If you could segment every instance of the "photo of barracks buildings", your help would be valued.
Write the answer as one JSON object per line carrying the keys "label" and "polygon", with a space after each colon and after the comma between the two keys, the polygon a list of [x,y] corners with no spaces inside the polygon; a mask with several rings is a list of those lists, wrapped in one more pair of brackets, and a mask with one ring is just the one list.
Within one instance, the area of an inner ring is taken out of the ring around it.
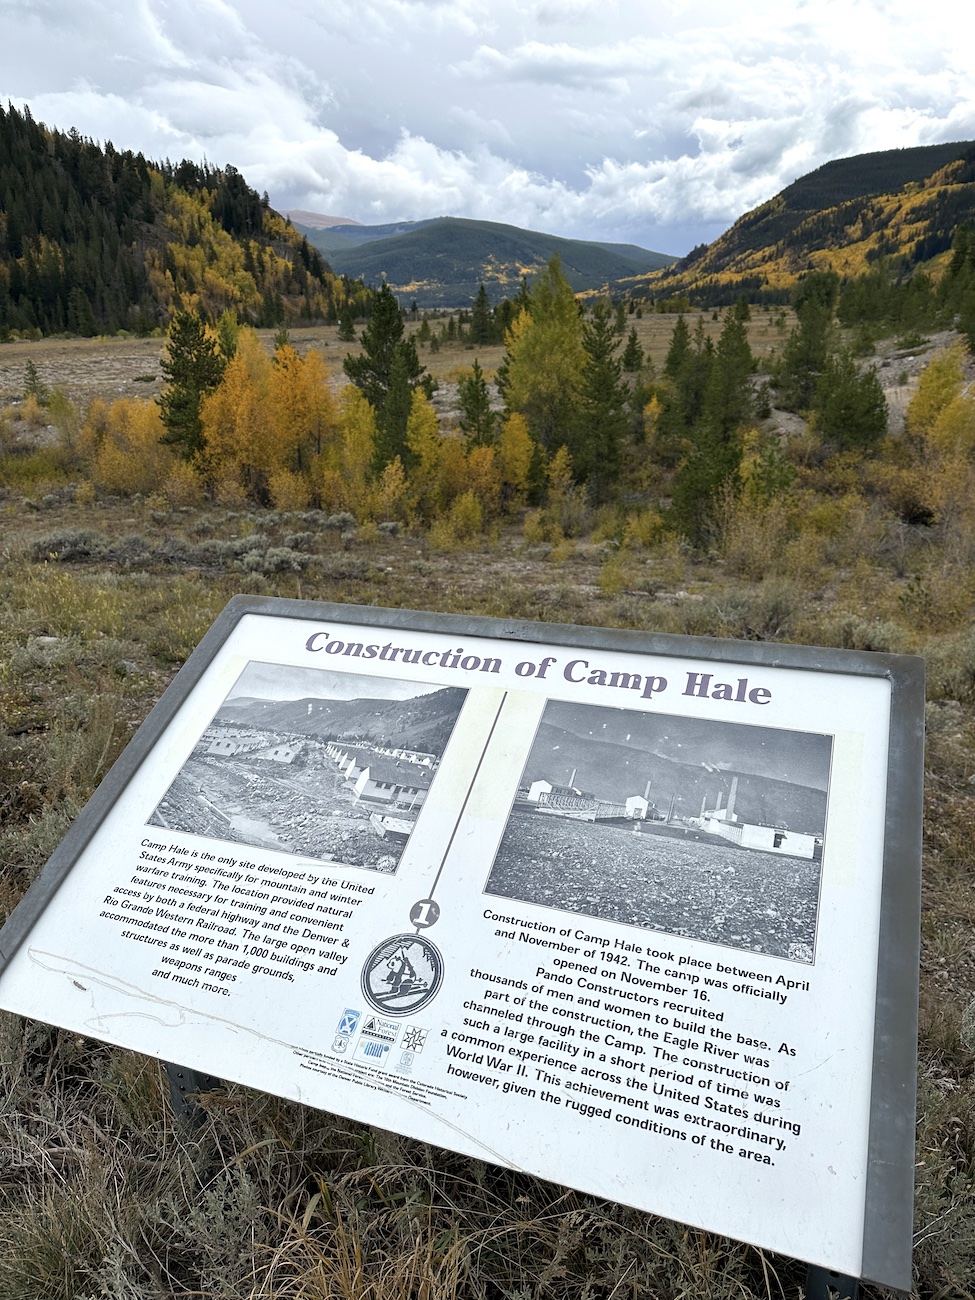
{"label": "photo of barracks buildings", "polygon": [[394,871],[434,779],[466,692],[458,688],[426,688],[395,683],[399,696],[383,697],[384,683],[376,678],[364,684],[372,694],[349,698],[282,696],[293,678],[296,692],[311,683],[298,669],[280,669],[279,696],[239,695],[225,702],[194,745],[192,752],[150,818],[151,824],[212,837],[386,872]]}
{"label": "photo of barracks buildings", "polygon": [[575,788],[573,771],[569,786],[557,785],[542,778],[520,790],[516,806],[521,811],[533,811],[541,815],[556,816],[585,822],[610,824],[633,823],[634,831],[652,833],[677,833],[685,836],[713,837],[741,848],[814,860],[822,857],[823,836],[782,826],[744,822],[735,812],[739,779],[734,775],[726,803],[720,789],[711,808],[705,794],[698,816],[675,815],[675,800],[671,799],[667,813],[663,814],[650,802],[651,782],[647,782],[643,796],[629,795],[619,802],[612,802]]}

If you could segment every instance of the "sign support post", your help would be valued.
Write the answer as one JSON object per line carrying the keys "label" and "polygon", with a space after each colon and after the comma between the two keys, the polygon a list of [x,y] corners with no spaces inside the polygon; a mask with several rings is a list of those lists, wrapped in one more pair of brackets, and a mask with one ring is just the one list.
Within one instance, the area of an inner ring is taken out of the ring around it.
{"label": "sign support post", "polygon": [[805,1300],[858,1300],[860,1283],[858,1279],[842,1275],[822,1267],[810,1265],[807,1271],[805,1291]]}
{"label": "sign support post", "polygon": [[172,1109],[176,1119],[190,1128],[198,1127],[204,1122],[205,1113],[198,1103],[198,1097],[200,1093],[212,1091],[222,1086],[222,1081],[214,1076],[168,1062],[162,1062],[168,1080]]}

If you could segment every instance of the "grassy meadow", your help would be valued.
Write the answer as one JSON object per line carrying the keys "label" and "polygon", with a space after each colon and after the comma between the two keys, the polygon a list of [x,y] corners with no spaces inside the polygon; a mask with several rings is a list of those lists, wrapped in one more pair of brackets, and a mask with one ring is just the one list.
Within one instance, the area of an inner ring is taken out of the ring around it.
{"label": "grassy meadow", "polygon": [[[159,392],[161,339],[61,340],[0,345],[0,917],[12,909],[105,772],[229,597],[245,593],[925,655],[929,666],[915,1266],[918,1300],[964,1300],[975,1295],[975,871],[975,498],[940,486],[941,506],[918,522],[894,508],[905,470],[891,450],[887,477],[855,455],[818,459],[796,417],[784,417],[780,432],[794,441],[802,499],[746,508],[730,499],[709,550],[694,550],[667,529],[642,526],[635,505],[590,507],[577,495],[548,531],[533,512],[509,512],[472,537],[408,525],[396,531],[322,512],[178,502],[159,494],[114,495],[95,489],[63,455],[64,432],[24,402],[25,365],[77,404]],[[165,1076],[156,1061],[0,1014],[0,1300],[625,1300],[799,1300],[806,1270],[791,1260],[236,1086],[205,1096],[203,1125],[187,1134],[172,1119]],[[893,432],[933,345],[915,340],[884,355]],[[449,346],[420,356],[441,383],[437,409],[449,414],[452,384],[473,353]],[[783,345],[789,313],[755,311],[748,332],[758,356]],[[337,377],[347,349],[330,329],[292,331],[297,350],[319,347]],[[648,315],[633,323],[659,371],[674,318]],[[487,373],[501,362],[501,346],[477,352]],[[864,1285],[868,1300],[887,1294]]]}

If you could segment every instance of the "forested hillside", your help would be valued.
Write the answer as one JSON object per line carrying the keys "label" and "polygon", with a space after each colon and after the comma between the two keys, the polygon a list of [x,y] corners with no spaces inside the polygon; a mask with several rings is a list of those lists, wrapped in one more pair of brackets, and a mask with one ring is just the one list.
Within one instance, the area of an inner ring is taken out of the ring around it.
{"label": "forested hillside", "polygon": [[320,254],[254,191],[235,168],[148,162],[142,155],[97,144],[74,131],[51,130],[10,106],[0,110],[0,338],[14,332],[97,334],[126,329],[144,333],[168,324],[174,312],[192,309],[213,320],[229,309],[254,325],[277,325],[296,320],[334,319],[350,298],[361,311],[367,292],[334,274]]}
{"label": "forested hillside", "polygon": [[774,198],[745,214],[713,244],[696,248],[671,267],[630,282],[630,291],[657,296],[686,295],[690,302],[707,306],[729,304],[745,292],[751,301],[786,302],[800,275],[813,270],[832,270],[845,277],[864,274],[880,262],[903,274],[949,250],[958,225],[975,220],[975,145],[972,141],[863,155],[831,162],[793,183]]}
{"label": "forested hillside", "polygon": [[381,227],[346,226],[323,231],[301,226],[310,241],[325,251],[337,269],[378,286],[384,279],[399,296],[416,301],[421,307],[462,305],[472,300],[483,282],[493,300],[516,293],[524,277],[538,274],[557,253],[565,276],[576,292],[595,291],[619,279],[667,266],[674,260],[669,256],[629,245],[567,239],[494,222],[444,217],[432,220]]}

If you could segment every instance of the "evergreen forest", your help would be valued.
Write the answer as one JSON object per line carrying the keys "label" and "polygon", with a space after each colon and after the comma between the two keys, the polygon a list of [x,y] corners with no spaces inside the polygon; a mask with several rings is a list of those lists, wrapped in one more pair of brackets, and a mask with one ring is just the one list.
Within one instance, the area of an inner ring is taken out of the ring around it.
{"label": "evergreen forest", "polygon": [[140,155],[35,123],[28,108],[22,111],[0,107],[0,337],[65,333],[89,336],[127,330],[145,334],[167,325],[175,311],[193,310],[212,320],[229,308],[251,324],[269,326],[311,319],[335,320],[348,303],[359,313],[369,296],[363,287],[333,273],[318,252],[249,187],[234,166],[152,163]]}

